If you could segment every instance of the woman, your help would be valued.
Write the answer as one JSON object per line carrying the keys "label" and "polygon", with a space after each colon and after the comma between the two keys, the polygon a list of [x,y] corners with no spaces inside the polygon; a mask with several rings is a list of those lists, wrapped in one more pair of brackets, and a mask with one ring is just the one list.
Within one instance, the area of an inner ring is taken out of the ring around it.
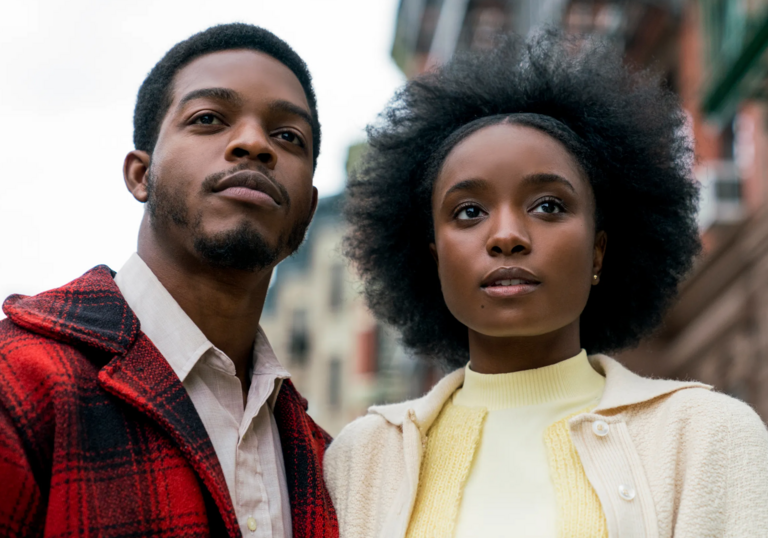
{"label": "woman", "polygon": [[750,407],[698,383],[645,379],[631,373],[604,353],[633,346],[657,326],[699,249],[696,221],[697,187],[691,179],[692,152],[684,114],[675,97],[646,74],[630,74],[614,51],[595,42],[574,42],[549,31],[524,42],[508,40],[491,53],[463,55],[437,71],[408,83],[369,132],[370,150],[349,189],[349,256],[361,272],[369,305],[378,317],[400,329],[405,346],[455,369],[419,400],[376,407],[344,429],[325,457],[326,478],[338,515],[342,537],[637,537],[768,536],[768,431]]}

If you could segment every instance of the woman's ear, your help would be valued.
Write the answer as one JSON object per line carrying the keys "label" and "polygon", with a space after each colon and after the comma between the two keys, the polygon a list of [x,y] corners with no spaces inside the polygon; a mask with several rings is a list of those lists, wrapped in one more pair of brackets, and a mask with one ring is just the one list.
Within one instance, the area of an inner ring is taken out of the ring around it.
{"label": "woman's ear", "polygon": [[595,237],[593,253],[593,265],[592,269],[593,279],[593,285],[599,284],[600,276],[602,271],[603,263],[607,245],[607,235],[605,231],[598,231]]}
{"label": "woman's ear", "polygon": [[135,150],[128,153],[125,158],[123,170],[125,183],[127,188],[132,194],[136,200],[142,203],[146,203],[148,198],[148,190],[147,186],[150,161],[150,156],[147,152],[139,150]]}
{"label": "woman's ear", "polygon": [[429,248],[431,254],[437,266],[439,267],[439,262],[437,253],[436,244],[434,243],[430,243]]}

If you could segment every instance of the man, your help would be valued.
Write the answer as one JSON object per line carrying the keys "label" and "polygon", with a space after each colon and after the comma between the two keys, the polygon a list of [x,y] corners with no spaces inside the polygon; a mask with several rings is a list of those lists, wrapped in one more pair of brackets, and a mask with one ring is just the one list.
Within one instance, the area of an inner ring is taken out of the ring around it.
{"label": "man", "polygon": [[330,437],[306,415],[306,403],[289,380],[258,325],[273,268],[299,246],[316,207],[318,193],[311,183],[321,140],[315,97],[306,65],[288,45],[267,31],[244,23],[213,27],[174,46],[148,75],[139,92],[134,117],[134,149],[124,162],[125,183],[135,198],[146,205],[138,240],[138,250],[117,274],[100,265],[66,286],[32,297],[10,296],[2,306],[8,318],[0,323],[0,536],[170,536],[337,537],[336,515],[322,481],[322,458]]}

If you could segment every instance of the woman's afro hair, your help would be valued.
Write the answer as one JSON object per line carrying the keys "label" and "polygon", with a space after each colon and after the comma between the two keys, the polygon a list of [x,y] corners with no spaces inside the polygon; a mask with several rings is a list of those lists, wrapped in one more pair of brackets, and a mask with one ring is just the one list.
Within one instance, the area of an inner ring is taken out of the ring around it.
{"label": "woman's afro hair", "polygon": [[693,154],[686,116],[675,95],[661,87],[658,79],[647,72],[633,72],[624,65],[620,53],[602,41],[568,37],[550,28],[525,40],[512,36],[502,39],[494,50],[460,54],[444,66],[406,83],[368,131],[369,148],[353,173],[347,189],[346,215],[351,225],[344,250],[362,276],[367,303],[377,317],[399,329],[404,344],[420,356],[431,358],[453,368],[468,361],[468,329],[453,317],[444,302],[436,267],[428,247],[433,240],[431,198],[436,169],[460,138],[454,133],[467,131],[470,123],[518,122],[538,128],[561,141],[581,163],[593,188],[596,205],[596,227],[607,232],[608,244],[599,286],[594,286],[580,319],[581,345],[590,353],[617,351],[634,345],[656,328],[700,249],[697,222],[698,188],[691,173]]}

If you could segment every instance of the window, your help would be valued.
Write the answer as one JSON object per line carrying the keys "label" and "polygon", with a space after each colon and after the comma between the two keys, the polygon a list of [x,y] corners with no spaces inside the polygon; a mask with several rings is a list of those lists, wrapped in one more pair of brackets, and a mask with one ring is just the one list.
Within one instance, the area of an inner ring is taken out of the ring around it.
{"label": "window", "polygon": [[342,361],[334,357],[329,363],[329,382],[328,401],[330,408],[337,409],[341,406],[342,374]]}
{"label": "window", "polygon": [[329,308],[331,312],[338,312],[341,308],[343,304],[344,292],[344,286],[345,268],[343,264],[339,263],[336,263],[331,266],[330,271],[329,300]]}
{"label": "window", "polygon": [[290,356],[293,363],[302,366],[306,364],[309,352],[309,338],[307,318],[307,312],[303,310],[297,310],[293,312],[290,332],[289,351]]}

